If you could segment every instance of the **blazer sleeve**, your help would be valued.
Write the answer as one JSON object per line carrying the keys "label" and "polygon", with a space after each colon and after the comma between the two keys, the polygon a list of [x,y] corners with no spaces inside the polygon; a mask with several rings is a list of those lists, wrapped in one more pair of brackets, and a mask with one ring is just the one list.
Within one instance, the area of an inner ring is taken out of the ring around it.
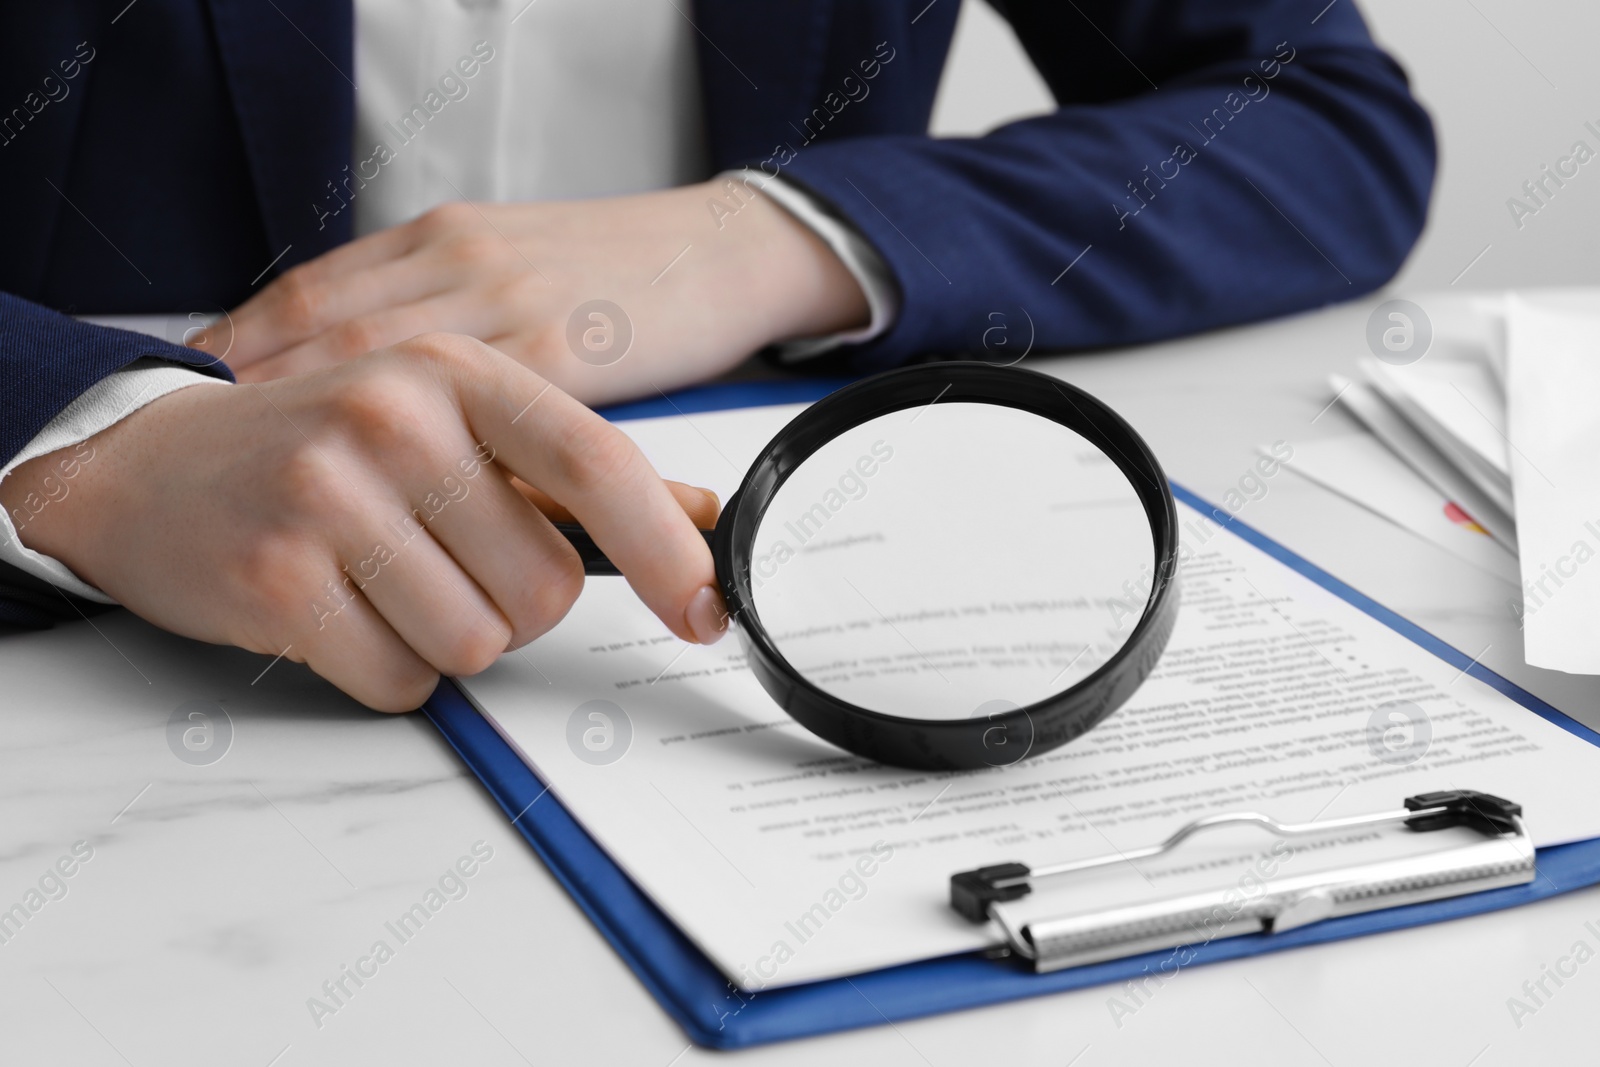
{"label": "blazer sleeve", "polygon": [[892,271],[902,295],[899,317],[888,331],[852,353],[857,370],[881,369],[928,352],[977,352],[994,322],[1032,320],[1035,351],[1145,342],[1304,309],[1370,291],[1393,277],[1423,228],[1437,156],[1430,119],[1410,94],[1404,72],[1375,44],[1350,0],[1325,7],[1297,0],[996,0],[992,4],[1009,20],[1060,105],[1050,114],[1005,125],[982,137],[868,136],[815,143],[799,150],[783,175],[821,196],[872,241]]}
{"label": "blazer sleeve", "polygon": [[[137,333],[87,324],[0,291],[0,469],[6,466],[72,401],[106,377],[140,359],[152,357],[186,365],[223,380],[233,381],[230,369],[207,354]],[[0,563],[0,627],[33,627],[103,608],[87,601],[70,597],[11,566]]]}

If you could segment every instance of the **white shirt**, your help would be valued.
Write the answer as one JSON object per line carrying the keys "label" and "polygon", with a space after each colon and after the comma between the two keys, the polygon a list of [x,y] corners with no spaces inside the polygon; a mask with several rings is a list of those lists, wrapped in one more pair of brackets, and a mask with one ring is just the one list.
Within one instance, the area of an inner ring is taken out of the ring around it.
{"label": "white shirt", "polygon": [[[354,155],[359,165],[384,143],[394,155],[354,197],[356,233],[365,234],[403,222],[440,203],[456,199],[523,201],[630,194],[681,185],[709,177],[693,26],[668,0],[406,0],[355,0],[357,112]],[[431,104],[440,110],[419,121],[414,109]]]}
{"label": "white shirt", "polygon": [[[449,200],[518,201],[621,195],[687,184],[708,177],[694,27],[673,0],[355,0],[356,118],[350,173],[335,177],[342,194],[325,203],[330,213],[352,211],[357,236],[395,225]],[[142,360],[98,382],[64,410],[0,470],[0,480],[26,460],[81,442],[172,390],[218,380],[166,361]],[[898,310],[887,268],[866,240],[820,207],[807,193],[779,179],[767,182],[764,192],[822,238],[853,273],[868,299],[871,321],[863,330],[790,344],[788,358],[804,358],[843,343],[863,341],[884,331]],[[56,560],[23,547],[10,516],[0,512],[0,559],[70,592],[105,604],[114,602]]]}

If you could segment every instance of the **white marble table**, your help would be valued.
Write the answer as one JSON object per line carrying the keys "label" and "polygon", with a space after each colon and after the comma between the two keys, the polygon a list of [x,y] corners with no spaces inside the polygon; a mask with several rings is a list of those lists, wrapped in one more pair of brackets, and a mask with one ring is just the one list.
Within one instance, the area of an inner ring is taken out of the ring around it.
{"label": "white marble table", "polygon": [[[1600,892],[1582,891],[1512,912],[1182,972],[1140,1003],[1117,989],[1096,989],[730,1055],[694,1049],[596,933],[425,719],[365,713],[297,666],[193,644],[118,613],[50,632],[0,638],[0,910],[41,885],[56,894],[0,946],[0,1064],[154,1065],[615,1063],[663,1066],[726,1059],[765,1064],[1242,1064],[1501,1064],[1592,1059],[1593,1009],[1600,1000]],[[1117,406],[1147,435],[1175,478],[1216,499],[1248,469],[1257,443],[1305,440],[1349,428],[1322,381],[1360,356],[1370,299],[1308,316],[1134,351],[1055,362],[1051,367]],[[1507,586],[1285,471],[1240,516],[1469,652],[1590,725],[1600,724],[1600,685],[1523,667]],[[494,851],[447,906],[361,982],[345,977],[393,921],[478,843]],[[220,702],[235,728],[227,756],[206,766],[184,763],[167,745],[170,714],[191,700]],[[1570,973],[1518,1021],[1506,1002],[1557,964]],[[1421,297],[1448,344],[1466,297]],[[306,1001],[343,979],[343,1007],[317,1021]],[[46,875],[78,843],[93,856],[59,880]],[[1137,1010],[1113,1017],[1111,995]],[[1591,952],[1561,963],[1581,940]]]}

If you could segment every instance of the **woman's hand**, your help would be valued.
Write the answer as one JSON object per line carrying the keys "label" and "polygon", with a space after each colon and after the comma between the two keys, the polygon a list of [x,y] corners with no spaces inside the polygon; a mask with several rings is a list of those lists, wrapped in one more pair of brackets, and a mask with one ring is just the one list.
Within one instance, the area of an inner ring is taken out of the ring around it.
{"label": "woman's hand", "polygon": [[[703,491],[665,484],[625,434],[524,366],[470,338],[429,334],[312,374],[256,386],[197,385],[166,395],[87,441],[69,493],[37,512],[22,533],[26,546],[55,557],[137,614],[175,633],[302,661],[364,704],[383,710],[414,709],[429,695],[440,674],[473,674],[556,625],[584,584],[579,557],[533,501],[582,523],[648,606],[682,640],[717,641],[726,624],[709,550],[685,508],[704,521],[716,502]],[[21,465],[0,484],[0,504],[14,510],[56,469],[54,452]],[[531,487],[525,494],[512,486],[513,473]]]}
{"label": "woman's hand", "polygon": [[866,324],[869,310],[855,278],[824,243],[780,207],[752,189],[706,184],[635,196],[584,201],[508,204],[448,203],[409,223],[359,239],[289,271],[191,344],[225,354],[242,381],[262,381],[322,368],[428,331],[448,331],[480,338],[589,404],[643,396],[713,377],[773,341],[822,335]]}

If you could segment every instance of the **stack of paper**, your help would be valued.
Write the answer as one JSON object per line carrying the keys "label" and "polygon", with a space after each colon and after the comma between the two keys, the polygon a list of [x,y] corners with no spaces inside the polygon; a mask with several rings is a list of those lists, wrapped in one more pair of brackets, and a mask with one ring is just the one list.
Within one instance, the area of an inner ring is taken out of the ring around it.
{"label": "stack of paper", "polygon": [[1339,399],[1384,445],[1512,554],[1517,546],[1506,424],[1507,409],[1503,378],[1505,303],[1485,302],[1479,309],[1490,325],[1482,350],[1433,355],[1402,365],[1366,358],[1359,363],[1364,381],[1352,382],[1337,375],[1330,381]]}
{"label": "stack of paper", "polygon": [[[1480,530],[1518,561],[1527,663],[1574,673],[1600,673],[1600,566],[1591,574],[1582,566],[1600,552],[1600,482],[1591,471],[1600,450],[1600,419],[1594,414],[1594,398],[1600,395],[1600,292],[1584,290],[1509,296],[1477,305],[1485,330],[1477,351],[1458,349],[1401,364],[1369,358],[1361,362],[1362,381],[1331,378],[1337,398],[1384,445],[1437,493],[1446,512],[1454,510],[1463,530]],[[1478,566],[1504,575],[1504,565],[1435,528],[1416,530]],[[1328,485],[1327,463],[1319,473],[1315,456],[1291,466]]]}

